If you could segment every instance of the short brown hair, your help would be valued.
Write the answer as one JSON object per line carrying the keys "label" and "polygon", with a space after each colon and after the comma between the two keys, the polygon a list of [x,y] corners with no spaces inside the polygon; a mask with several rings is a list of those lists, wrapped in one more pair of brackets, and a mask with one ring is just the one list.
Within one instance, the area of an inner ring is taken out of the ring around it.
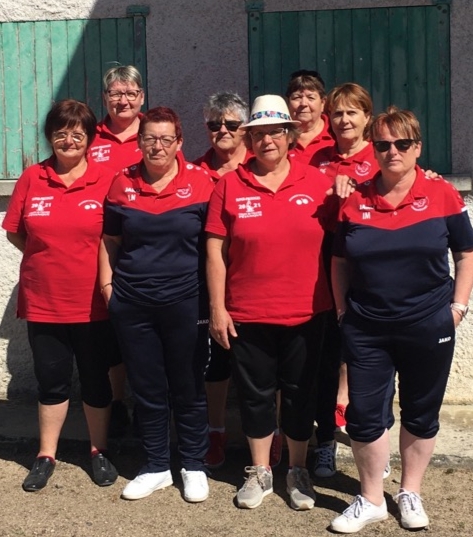
{"label": "short brown hair", "polygon": [[291,74],[285,96],[289,98],[292,93],[304,90],[314,91],[318,93],[321,99],[326,98],[325,84],[319,73],[315,71],[300,70]]}
{"label": "short brown hair", "polygon": [[182,127],[181,122],[178,116],[172,109],[167,107],[160,106],[151,109],[146,112],[141,118],[138,133],[140,136],[143,132],[145,127],[148,123],[171,123],[174,125],[176,134],[178,140],[182,140]]}
{"label": "short brown hair", "polygon": [[419,122],[414,113],[409,110],[402,110],[392,105],[387,108],[385,112],[381,113],[375,117],[370,127],[370,131],[371,139],[375,139],[377,134],[382,126],[386,126],[389,130],[398,135],[414,140],[416,143],[421,141],[421,131]]}
{"label": "short brown hair", "polygon": [[91,108],[83,102],[72,99],[65,99],[54,103],[46,118],[44,129],[44,133],[47,140],[51,143],[54,132],[64,129],[72,129],[78,125],[82,127],[87,136],[87,147],[90,147],[95,137],[97,124],[97,120],[95,115]]}
{"label": "short brown hair", "polygon": [[[331,114],[341,102],[346,103],[356,108],[361,109],[370,119],[373,114],[373,103],[369,92],[362,86],[356,83],[351,82],[349,83],[345,83],[332,89],[327,96],[325,104],[325,113],[330,116]],[[364,131],[364,138],[367,139],[369,135],[369,131],[370,121],[368,121]]]}

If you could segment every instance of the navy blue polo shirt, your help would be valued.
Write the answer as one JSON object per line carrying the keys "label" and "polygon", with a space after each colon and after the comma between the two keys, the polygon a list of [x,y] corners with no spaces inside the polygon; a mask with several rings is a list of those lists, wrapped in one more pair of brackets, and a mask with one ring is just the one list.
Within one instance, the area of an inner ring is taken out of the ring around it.
{"label": "navy blue polo shirt", "polygon": [[114,292],[118,298],[139,304],[168,305],[198,295],[204,281],[205,244],[203,231],[208,202],[213,189],[213,183],[208,173],[192,164],[185,162],[181,153],[177,153],[179,170],[177,176],[159,194],[141,178],[141,164],[126,169],[115,177],[107,197],[104,226],[104,233],[111,236],[121,236],[122,241],[113,275]]}
{"label": "navy blue polo shirt", "polygon": [[423,319],[453,299],[453,281],[450,275],[448,251],[457,252],[473,249],[473,231],[466,207],[460,195],[453,186],[441,178],[428,179],[417,166],[417,177],[407,196],[399,206],[394,208],[377,193],[376,184],[380,173],[373,180],[359,185],[357,190],[341,207],[334,246],[334,255],[346,258],[349,270],[349,281],[348,304],[356,313],[369,320],[378,320],[412,322]]}

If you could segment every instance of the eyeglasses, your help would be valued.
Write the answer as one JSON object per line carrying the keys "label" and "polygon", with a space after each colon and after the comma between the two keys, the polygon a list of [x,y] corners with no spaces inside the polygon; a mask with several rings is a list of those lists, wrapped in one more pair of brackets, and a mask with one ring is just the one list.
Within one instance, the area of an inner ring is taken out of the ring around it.
{"label": "eyeglasses", "polygon": [[72,140],[76,143],[80,143],[85,139],[87,135],[85,133],[79,132],[73,132],[59,131],[52,134],[52,138],[54,142],[63,142],[67,140],[68,136],[71,136]]}
{"label": "eyeglasses", "polygon": [[392,142],[388,141],[373,141],[373,145],[376,150],[381,153],[386,152],[391,148],[391,145],[394,145],[398,151],[405,152],[411,147],[413,143],[417,143],[412,139],[399,139]]}
{"label": "eyeglasses", "polygon": [[109,101],[114,102],[120,101],[123,95],[129,102],[132,102],[136,100],[141,93],[143,91],[140,89],[138,90],[129,90],[125,92],[116,91],[112,90],[107,91]]}
{"label": "eyeglasses", "polygon": [[276,129],[269,131],[250,131],[250,135],[253,140],[257,142],[262,140],[266,135],[270,136],[273,140],[276,139],[280,139],[283,135],[288,133],[288,129],[286,128],[276,128]]}
{"label": "eyeglasses", "polygon": [[206,123],[208,128],[211,132],[219,132],[223,124],[227,130],[231,132],[236,132],[243,122],[235,120],[224,120],[222,121],[209,121]]}
{"label": "eyeglasses", "polygon": [[158,137],[149,135],[141,136],[141,141],[146,147],[150,147],[155,145],[159,141],[164,148],[168,148],[177,140],[177,136],[168,136],[166,135]]}

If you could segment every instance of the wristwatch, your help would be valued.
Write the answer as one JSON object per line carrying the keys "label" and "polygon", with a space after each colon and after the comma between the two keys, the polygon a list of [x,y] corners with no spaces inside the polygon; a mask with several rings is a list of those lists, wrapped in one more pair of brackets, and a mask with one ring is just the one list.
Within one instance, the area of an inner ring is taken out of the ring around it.
{"label": "wristwatch", "polygon": [[466,316],[469,310],[469,306],[467,305],[462,304],[460,303],[455,302],[451,303],[451,309],[456,311],[460,314],[462,319]]}

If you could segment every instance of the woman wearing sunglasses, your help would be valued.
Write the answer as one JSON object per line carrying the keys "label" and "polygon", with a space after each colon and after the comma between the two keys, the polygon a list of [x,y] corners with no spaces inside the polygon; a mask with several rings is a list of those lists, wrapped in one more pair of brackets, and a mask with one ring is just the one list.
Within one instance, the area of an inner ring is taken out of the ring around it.
{"label": "woman wearing sunglasses", "polygon": [[[439,425],[438,419],[453,356],[456,328],[468,312],[468,304],[473,282],[473,231],[462,199],[457,191],[442,179],[429,179],[416,164],[422,147],[419,123],[412,112],[392,107],[375,118],[370,130],[376,158],[381,171],[371,181],[360,186],[341,208],[332,264],[332,284],[343,337],[343,350],[348,369],[350,402],[347,412],[347,428],[360,477],[361,493],[345,511],[331,522],[332,529],[342,533],[353,533],[370,523],[387,519],[388,515],[383,489],[383,472],[389,453],[388,431],[393,423],[391,406],[394,394],[394,376],[398,373],[401,416],[400,445],[402,468],[400,488],[396,497],[403,527],[410,530],[428,527],[429,521],[420,497],[422,479],[433,452]],[[455,280],[449,275],[448,250],[453,255]]]}
{"label": "woman wearing sunglasses", "polygon": [[300,121],[299,129],[300,135],[295,145],[290,151],[290,156],[296,158],[301,162],[307,164],[317,152],[327,147],[332,147],[335,143],[334,138],[330,130],[330,124],[328,116],[323,113],[326,98],[325,85],[323,79],[317,71],[300,70],[291,74],[290,80],[286,92],[286,96],[291,117],[295,120]]}
{"label": "woman wearing sunglasses", "polygon": [[93,480],[100,486],[112,485],[119,476],[107,457],[107,430],[112,396],[108,374],[110,348],[114,348],[113,330],[108,321],[108,314],[101,297],[97,269],[97,260],[103,221],[103,203],[114,173],[90,159],[87,152],[95,136],[96,119],[91,109],[85,104],[71,99],[56,102],[46,117],[45,135],[52,148],[52,156],[45,161],[27,168],[16,184],[3,225],[9,239],[23,254],[20,270],[18,302],[18,316],[26,320],[39,392],[38,403],[40,442],[38,455],[22,486],[25,491],[37,491],[45,487],[54,470],[58,439],[68,411],[74,358],[78,369],[82,401],[90,436]]}
{"label": "woman wearing sunglasses", "polygon": [[242,426],[249,442],[252,464],[244,469],[248,475],[235,500],[240,508],[256,508],[273,489],[273,477],[270,465],[270,448],[277,423],[275,394],[281,389],[281,426],[287,438],[290,470],[286,479],[291,506],[298,511],[314,507],[315,496],[306,465],[308,441],[312,435],[315,400],[315,386],[325,314],[332,306],[323,265],[320,261],[320,250],[324,233],[321,220],[329,181],[315,169],[288,158],[289,148],[296,142],[298,121],[292,119],[284,99],[274,95],[263,95],[255,100],[248,123],[244,125],[254,157],[218,181],[211,199],[207,223],[207,276],[210,298],[210,331],[213,338],[226,349],[231,349],[233,360],[233,376],[238,393]]}
{"label": "woman wearing sunglasses", "polygon": [[[103,102],[107,110],[107,115],[97,126],[97,133],[90,149],[90,156],[97,162],[102,163],[118,172],[124,168],[137,163],[142,157],[137,143],[139,123],[141,115],[140,111],[144,103],[145,97],[141,75],[136,67],[129,65],[111,67],[105,74],[103,78]],[[110,437],[120,437],[126,434],[129,423],[128,409],[124,401],[126,394],[126,374],[120,353],[116,352],[111,354],[110,375],[113,397],[109,433]]]}
{"label": "woman wearing sunglasses", "polygon": [[214,185],[207,172],[185,161],[180,151],[183,142],[181,122],[174,111],[165,107],[156,107],[143,115],[138,132],[138,142],[143,159],[116,176],[108,194],[100,259],[100,280],[103,297],[108,305],[111,320],[115,327],[135,400],[139,426],[147,461],[138,474],[123,490],[122,497],[129,500],[141,499],[173,483],[170,467],[170,409],[171,405],[177,433],[185,501],[203,502],[209,494],[204,458],[208,448],[207,410],[204,381],[204,370],[208,360],[208,299],[204,294],[204,256],[203,227],[209,198]]}

